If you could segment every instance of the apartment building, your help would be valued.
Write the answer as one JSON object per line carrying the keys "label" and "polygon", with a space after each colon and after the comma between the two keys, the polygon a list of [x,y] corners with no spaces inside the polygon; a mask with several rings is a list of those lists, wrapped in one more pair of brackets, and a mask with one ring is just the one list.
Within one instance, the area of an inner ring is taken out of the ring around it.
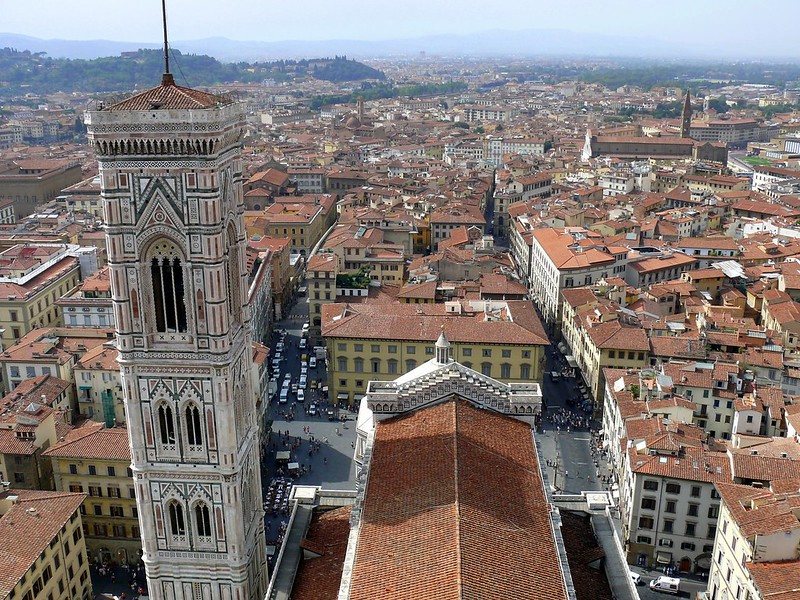
{"label": "apartment building", "polygon": [[64,327],[84,327],[113,328],[115,324],[112,304],[109,270],[107,265],[88,277],[73,289],[57,300],[56,304],[61,309]]}
{"label": "apartment building", "polygon": [[615,276],[625,271],[628,249],[621,246],[608,246],[602,243],[600,236],[582,228],[557,229],[553,228],[532,229],[525,235],[525,222],[519,220],[523,228],[515,227],[512,233],[512,250],[517,268],[521,270],[520,275],[529,287],[531,295],[548,326],[553,326],[561,320],[561,289],[590,285],[600,279]]}
{"label": "apartment building", "polygon": [[635,179],[633,173],[627,172],[622,172],[618,171],[605,173],[600,176],[599,184],[603,189],[603,197],[610,197],[627,194],[634,190]]}
{"label": "apartment building", "polygon": [[122,427],[107,428],[101,423],[87,421],[67,434],[64,440],[55,444],[45,452],[44,456],[51,460],[57,491],[81,493],[84,497],[81,510],[87,550],[92,561],[125,564],[136,564],[141,556],[141,543],[138,516],[136,505],[133,474],[130,467],[131,460],[127,430]]}
{"label": "apartment building", "polygon": [[297,191],[301,194],[322,194],[326,192],[327,184],[324,169],[307,167],[289,167],[288,172],[290,182],[295,185]]}
{"label": "apartment building", "polygon": [[268,235],[290,239],[291,251],[295,253],[308,254],[336,219],[335,200],[331,195],[310,194],[305,196],[289,197],[276,197],[275,202],[262,211],[247,211],[244,216],[249,238],[255,235]]}
{"label": "apartment building", "polygon": [[328,350],[328,381],[330,397],[337,400],[353,402],[365,393],[365,383],[370,380],[393,380],[434,356],[434,344],[443,329],[450,341],[452,357],[463,365],[506,383],[541,381],[545,346],[550,344],[530,301],[488,301],[480,300],[437,304],[421,304],[337,303],[323,305],[321,331]]}
{"label": "apartment building", "polygon": [[696,259],[681,252],[665,251],[654,248],[634,248],[628,256],[629,261],[625,270],[624,278],[627,283],[633,287],[643,289],[650,285],[669,280],[680,278],[683,273],[696,267]]}
{"label": "apartment building", "polygon": [[112,340],[96,346],[88,351],[75,362],[73,372],[75,385],[77,389],[77,409],[80,414],[94,420],[104,422],[108,428],[127,423],[123,401],[122,386],[116,341]]}
{"label": "apartment building", "polygon": [[25,389],[6,395],[0,402],[0,481],[8,481],[17,489],[35,489],[48,490],[53,489],[53,477],[50,461],[42,458],[42,453],[70,429],[67,420],[71,412],[69,407],[72,400],[72,390],[69,382],[49,376],[29,379],[20,387]]}
{"label": "apartment building", "polygon": [[324,243],[323,250],[332,252],[337,258],[340,272],[350,273],[361,270],[374,281],[381,283],[401,284],[404,278],[406,254],[403,246],[385,241],[384,231],[378,228],[353,225],[337,225],[330,234]]}
{"label": "apartment building", "polygon": [[309,302],[309,319],[312,336],[318,336],[320,332],[322,309],[322,305],[336,301],[336,278],[339,272],[339,262],[337,256],[330,252],[320,252],[311,257],[306,267],[306,280]]}
{"label": "apartment building", "polygon": [[495,106],[473,105],[463,105],[464,117],[466,121],[482,121],[486,120],[491,121],[507,122],[517,115],[518,111],[514,108],[509,106]]}
{"label": "apartment building", "polygon": [[702,430],[693,426],[674,423],[666,425],[658,417],[639,421],[631,421],[627,429],[630,442],[622,471],[620,490],[620,505],[623,511],[623,535],[628,544],[628,563],[648,568],[673,566],[683,573],[705,573],[709,571],[719,512],[719,496],[715,488],[717,483],[731,480],[730,462],[724,448],[717,443],[705,444]]}
{"label": "apartment building", "polygon": [[604,368],[642,368],[650,364],[650,346],[647,334],[635,317],[623,311],[617,303],[598,298],[588,287],[562,290],[563,309],[562,334],[579,373],[589,391],[592,400],[602,403],[606,383]]}
{"label": "apartment building", "polygon": [[46,598],[56,600],[87,600],[94,599],[80,511],[85,494],[26,490],[6,490],[0,494],[0,537],[3,541],[2,575],[0,579],[0,598],[11,600],[32,600]]}
{"label": "apartment building", "polygon": [[479,228],[481,232],[485,232],[486,222],[484,214],[478,206],[462,203],[452,202],[434,210],[430,216],[432,250],[436,251],[440,242],[449,238],[450,234],[453,230],[463,226],[467,228],[475,227]]}
{"label": "apartment building", "polygon": [[487,135],[484,141],[484,155],[485,159],[498,167],[502,162],[502,157],[507,154],[513,154],[539,156],[545,155],[545,145],[546,141],[544,139],[524,137],[522,136],[504,137]]}
{"label": "apartment building", "polygon": [[800,179],[800,170],[772,166],[770,165],[760,165],[753,168],[753,174],[752,189],[758,192],[767,193],[772,185],[796,180]]}
{"label": "apartment building", "polygon": [[800,541],[800,520],[797,515],[797,507],[800,497],[796,486],[788,482],[775,482],[771,488],[755,487],[722,482],[716,486],[721,499],[716,539],[707,590],[703,596],[703,600],[721,600],[725,598],[745,598],[749,600],[767,600],[771,598],[789,598],[797,593],[797,574],[800,569],[797,552]]}
{"label": "apartment building", "polygon": [[719,142],[743,147],[748,141],[766,141],[769,137],[769,129],[760,126],[758,122],[752,119],[736,119],[699,120],[692,121],[689,131],[689,137],[697,141],[714,142]]}
{"label": "apartment building", "polygon": [[729,237],[711,236],[707,237],[683,237],[672,245],[685,255],[693,257],[697,261],[696,268],[701,269],[706,269],[711,267],[712,263],[727,260],[737,257],[740,253],[739,245],[735,240]]}
{"label": "apartment building", "polygon": [[0,329],[3,347],[11,346],[36,327],[57,326],[61,324],[61,314],[56,301],[75,287],[81,278],[81,267],[75,253],[77,246],[61,244],[19,244],[0,253],[0,321],[4,325]]}
{"label": "apartment building", "polygon": [[0,198],[13,198],[15,214],[20,218],[27,216],[35,211],[37,207],[57,197],[63,189],[81,181],[82,173],[80,162],[74,160],[56,159],[32,159],[10,161],[0,166]]}
{"label": "apartment building", "polygon": [[21,338],[18,343],[5,349],[0,356],[0,367],[9,390],[12,390],[25,379],[43,375],[53,375],[72,382],[72,371],[77,360],[89,350],[112,339],[115,333],[112,329],[89,328],[61,328],[47,327],[33,330]]}

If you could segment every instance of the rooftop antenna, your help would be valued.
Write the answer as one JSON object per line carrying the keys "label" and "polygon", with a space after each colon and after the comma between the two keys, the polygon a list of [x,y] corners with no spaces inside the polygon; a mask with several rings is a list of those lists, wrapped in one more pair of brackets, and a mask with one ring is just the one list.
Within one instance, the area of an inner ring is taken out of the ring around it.
{"label": "rooftop antenna", "polygon": [[164,40],[164,48],[165,70],[164,74],[162,76],[162,85],[174,85],[174,78],[170,72],[169,63],[169,52],[166,13],[166,0],[162,0],[162,16]]}

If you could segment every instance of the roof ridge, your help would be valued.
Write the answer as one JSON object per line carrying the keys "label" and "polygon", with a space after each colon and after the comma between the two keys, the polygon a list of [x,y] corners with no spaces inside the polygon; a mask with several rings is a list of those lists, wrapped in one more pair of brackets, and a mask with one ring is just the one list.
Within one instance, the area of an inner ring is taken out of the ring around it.
{"label": "roof ridge", "polygon": [[459,496],[459,488],[460,484],[459,471],[459,455],[458,451],[459,447],[458,422],[459,410],[459,400],[455,399],[453,403],[453,418],[454,422],[453,439],[454,452],[453,456],[454,472],[454,506],[456,514],[456,526],[455,530],[456,540],[456,561],[457,565],[456,574],[458,599],[463,600],[463,588],[462,581],[463,559],[461,549],[461,514]]}

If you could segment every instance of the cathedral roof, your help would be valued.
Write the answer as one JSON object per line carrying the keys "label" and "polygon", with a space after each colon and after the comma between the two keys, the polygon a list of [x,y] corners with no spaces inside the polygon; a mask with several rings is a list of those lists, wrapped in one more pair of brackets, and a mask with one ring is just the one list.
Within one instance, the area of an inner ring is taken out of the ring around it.
{"label": "cathedral roof", "polygon": [[349,597],[353,600],[379,597],[387,600],[413,597],[418,599],[481,598],[551,599],[567,597],[539,470],[530,427],[520,421],[477,408],[466,400],[452,400],[381,422],[376,429],[349,588]]}
{"label": "cathedral roof", "polygon": [[183,109],[200,109],[226,105],[233,103],[233,99],[185,87],[176,85],[171,75],[166,74],[160,85],[101,109],[105,111],[131,111]]}

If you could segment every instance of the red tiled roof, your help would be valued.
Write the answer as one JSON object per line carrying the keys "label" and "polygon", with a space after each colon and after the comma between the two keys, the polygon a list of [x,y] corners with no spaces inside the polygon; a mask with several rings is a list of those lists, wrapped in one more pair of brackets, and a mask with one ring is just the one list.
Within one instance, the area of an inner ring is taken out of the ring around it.
{"label": "red tiled roof", "polygon": [[89,421],[86,425],[72,430],[64,441],[56,443],[44,453],[46,456],[127,461],[131,461],[127,429],[120,427],[106,429],[99,423]]}
{"label": "red tiled roof", "polygon": [[465,400],[453,400],[378,423],[349,594],[351,600],[438,599],[557,599],[566,597],[542,483],[538,475],[537,458],[528,424],[473,406]]}
{"label": "red tiled roof", "polygon": [[347,506],[325,512],[315,514],[302,545],[304,549],[309,549],[320,556],[303,560],[297,570],[291,596],[293,600],[337,600],[350,529],[349,522],[351,507]]}
{"label": "red tiled roof", "polygon": [[127,99],[101,109],[105,111],[142,111],[184,109],[202,109],[231,104],[232,100],[228,98],[177,85],[173,83],[163,84],[135,95]]}
{"label": "red tiled roof", "polygon": [[0,597],[6,598],[22,577],[83,502],[85,494],[23,490],[14,490],[5,495],[18,495],[18,501],[0,519],[0,539],[4,540],[0,548]]}

